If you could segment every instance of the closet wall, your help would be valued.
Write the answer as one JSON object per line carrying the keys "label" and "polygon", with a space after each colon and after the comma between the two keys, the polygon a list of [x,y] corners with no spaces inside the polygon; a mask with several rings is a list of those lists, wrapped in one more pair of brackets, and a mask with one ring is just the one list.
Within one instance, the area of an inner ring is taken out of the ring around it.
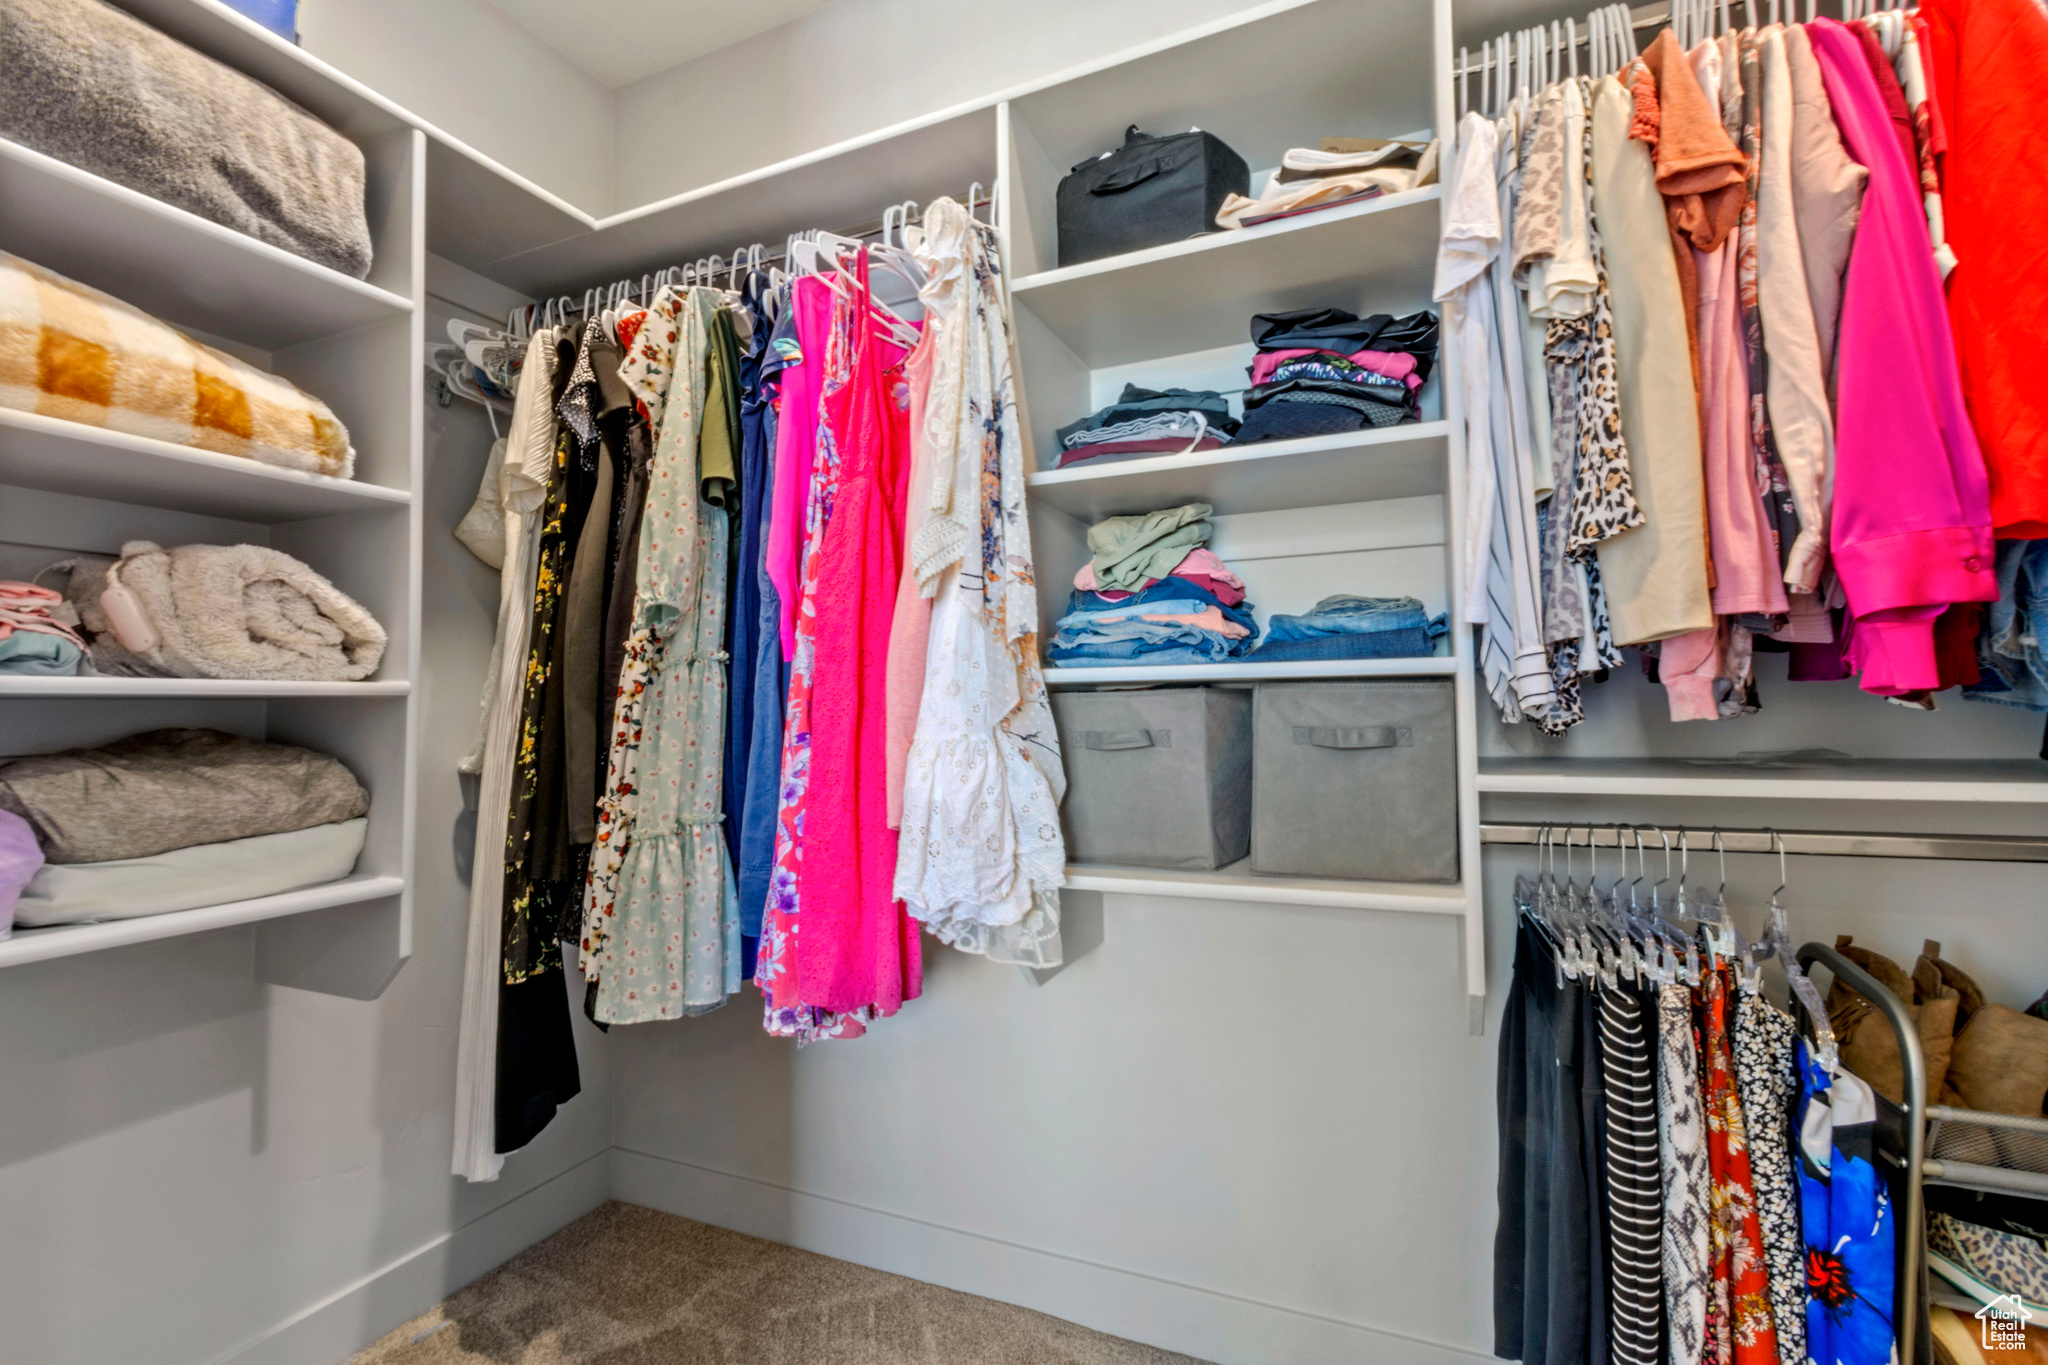
{"label": "closet wall", "polygon": [[373,90],[587,212],[599,215],[614,208],[613,143],[614,93],[546,45],[486,0],[303,0],[299,7],[300,46]]}

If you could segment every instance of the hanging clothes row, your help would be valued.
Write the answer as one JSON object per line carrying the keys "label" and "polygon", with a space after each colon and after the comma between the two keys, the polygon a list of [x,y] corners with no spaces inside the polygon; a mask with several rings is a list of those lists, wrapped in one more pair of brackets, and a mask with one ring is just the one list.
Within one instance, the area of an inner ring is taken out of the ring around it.
{"label": "hanging clothes row", "polygon": [[1788,652],[1793,680],[1857,679],[1864,690],[1929,710],[1937,690],[1962,685],[1969,697],[2048,711],[2048,673],[2029,615],[2048,568],[2033,549],[2048,528],[2048,411],[2019,367],[2048,324],[2048,282],[2009,227],[2048,189],[2048,133],[2014,111],[2048,56],[2048,16],[2030,0],[1929,0],[1921,9],[1735,29],[1688,5],[1640,56],[1625,7],[1593,14],[1590,76],[1536,30],[1483,51],[1481,109],[1462,114],[1435,281],[1459,355],[1468,477],[1464,612],[1480,631],[1479,665],[1500,715],[1558,733],[1583,720],[1582,684],[1605,677],[1633,646],[1680,722],[1756,712],[1755,652]]}
{"label": "hanging clothes row", "polygon": [[[1881,1365],[1894,1357],[1895,1231],[1889,1190],[1875,1160],[1876,1103],[1869,1085],[1841,1067],[1826,1008],[1790,948],[1781,884],[1770,900],[1765,940],[1745,944],[1718,890],[1688,890],[1683,849],[1674,888],[1668,838],[1662,878],[1647,863],[1642,830],[1631,830],[1638,865],[1631,879],[1624,840],[1618,875],[1603,887],[1595,861],[1578,881],[1567,829],[1563,879],[1557,876],[1556,831],[1548,832],[1539,876],[1516,878],[1517,945],[1500,1041],[1497,1103],[1501,1160],[1495,1252],[1495,1354],[1535,1364],[1692,1365],[1718,1361],[1735,1365]],[[1766,991],[1761,964],[1775,956],[1811,1036]]]}
{"label": "hanging clothes row", "polygon": [[581,1007],[600,1027],[688,1017],[721,1007],[750,980],[761,990],[767,1032],[804,1041],[853,1038],[921,993],[921,927],[960,950],[1031,967],[1059,965],[1063,771],[1038,660],[1036,599],[1006,301],[994,230],[949,197],[877,245],[827,234],[792,247],[793,276],[748,265],[717,284],[664,281],[644,304],[615,287],[572,322],[546,307],[518,362],[511,429],[486,477],[503,523],[499,627],[469,769],[481,778],[459,1081],[456,1173],[485,1180],[579,1088],[565,983],[571,959],[587,983]]}

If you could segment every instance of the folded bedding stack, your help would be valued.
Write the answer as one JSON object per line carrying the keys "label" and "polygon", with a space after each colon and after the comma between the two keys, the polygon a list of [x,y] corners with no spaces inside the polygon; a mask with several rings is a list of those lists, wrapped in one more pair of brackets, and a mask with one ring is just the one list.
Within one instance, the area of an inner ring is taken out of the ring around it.
{"label": "folded bedding stack", "polygon": [[88,660],[96,673],[120,676],[341,682],[365,680],[377,670],[387,643],[387,633],[368,611],[303,562],[268,547],[193,545],[166,550],[146,540],[127,543],[119,560],[83,556],[61,562],[43,572],[68,574],[64,596],[90,638]]}
{"label": "folded bedding stack", "polygon": [[1318,148],[1294,148],[1285,152],[1280,166],[1256,199],[1233,193],[1224,200],[1215,218],[1220,227],[1242,228],[1355,203],[1432,184],[1437,180],[1438,142],[1325,137]]}
{"label": "folded bedding stack", "polygon": [[1118,401],[1056,432],[1061,448],[1056,467],[1063,468],[1085,461],[1124,458],[1163,453],[1189,453],[1229,444],[1238,425],[1226,398],[1216,391],[1176,389],[1153,391],[1127,383]]}
{"label": "folded bedding stack", "polygon": [[1258,639],[1258,629],[1241,580],[1204,546],[1210,534],[1210,505],[1197,503],[1138,516],[1110,518],[1091,528],[1088,539],[1095,556],[1077,575],[1067,614],[1058,620],[1048,656],[1054,664],[1073,667],[1223,662],[1246,654]]}
{"label": "folded bedding stack", "polygon": [[[43,861],[20,893],[13,923],[27,927],[140,917],[272,895],[346,877],[352,871],[367,831],[368,795],[345,765],[331,756],[204,729],[166,729],[142,733],[104,747],[23,758],[0,767],[0,811],[27,823]],[[12,867],[19,865],[0,822],[0,893]]]}
{"label": "folded bedding stack", "polygon": [[1433,371],[1438,339],[1437,317],[1426,311],[1399,318],[1380,313],[1363,319],[1339,308],[1317,308],[1254,316],[1251,337],[1258,350],[1249,370],[1251,386],[1244,395],[1244,414],[1235,438],[1241,443],[1311,437],[1390,426],[1419,419],[1418,393]]}
{"label": "folded bedding stack", "polygon": [[192,339],[127,303],[0,251],[0,406],[312,474],[352,478],[354,453],[347,430],[326,404],[286,380]]}
{"label": "folded bedding stack", "polygon": [[79,670],[87,643],[74,628],[78,614],[66,604],[61,593],[30,583],[0,580],[0,676],[74,676]]}
{"label": "folded bedding stack", "polygon": [[1307,615],[1275,615],[1270,619],[1267,640],[1248,656],[1251,662],[1286,662],[1432,656],[1436,651],[1436,642],[1448,632],[1446,615],[1428,616],[1421,602],[1411,597],[1383,598],[1335,595],[1321,599]]}
{"label": "folded bedding stack", "polygon": [[372,246],[366,211],[366,162],[361,148],[267,86],[162,34],[103,0],[0,0],[0,137],[360,280],[369,273]]}

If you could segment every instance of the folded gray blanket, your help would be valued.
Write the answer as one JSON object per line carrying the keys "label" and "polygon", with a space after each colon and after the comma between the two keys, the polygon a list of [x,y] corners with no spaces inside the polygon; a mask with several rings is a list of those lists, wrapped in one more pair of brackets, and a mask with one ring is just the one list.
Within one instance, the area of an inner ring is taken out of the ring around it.
{"label": "folded gray blanket", "polygon": [[31,824],[49,864],[89,863],[146,857],[180,848],[310,828],[363,816],[369,807],[368,795],[339,759],[302,748],[260,742],[214,730],[178,728],[141,733],[98,749],[74,750],[20,759],[0,767],[0,810],[11,811]]}
{"label": "folded gray blanket", "polygon": [[370,270],[371,242],[365,207],[366,172],[362,149],[268,87],[164,35],[101,0],[0,0],[0,136],[359,279]]}

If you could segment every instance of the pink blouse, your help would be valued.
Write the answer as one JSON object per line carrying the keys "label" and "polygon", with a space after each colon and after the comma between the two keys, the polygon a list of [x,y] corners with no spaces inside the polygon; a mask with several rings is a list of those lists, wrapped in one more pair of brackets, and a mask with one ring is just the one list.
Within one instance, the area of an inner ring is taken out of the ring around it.
{"label": "pink blouse", "polygon": [[1986,467],[1965,407],[1945,304],[1914,171],[1905,159],[1858,39],[1838,22],[1823,18],[1807,27],[1846,150],[1871,172],[1845,280],[1838,358],[1837,464],[1830,540],[1834,562],[1855,621],[1849,660],[1866,691],[1887,694],[1940,687],[1933,622],[1950,603],[1997,599]]}

